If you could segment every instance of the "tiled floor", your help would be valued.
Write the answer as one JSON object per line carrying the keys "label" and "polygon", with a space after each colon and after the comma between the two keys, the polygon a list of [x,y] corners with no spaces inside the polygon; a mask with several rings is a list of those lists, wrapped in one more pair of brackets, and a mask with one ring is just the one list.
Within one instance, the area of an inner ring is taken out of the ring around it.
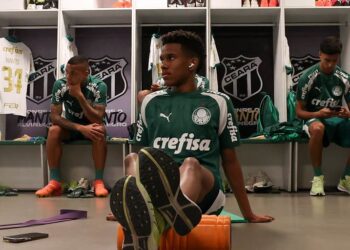
{"label": "tiled floor", "polygon": [[[268,224],[233,224],[232,229],[232,249],[247,250],[311,250],[348,249],[350,240],[350,196],[332,192],[325,197],[311,197],[306,193],[291,194],[286,192],[279,194],[254,194],[249,195],[252,206],[257,213],[264,213],[274,216],[277,220]],[[27,232],[43,232],[49,234],[49,238],[25,243],[13,244],[0,241],[0,250],[9,250],[13,249],[20,250],[61,250],[65,249],[86,250],[93,250],[98,249],[109,250],[116,249],[116,223],[106,221],[105,217],[109,210],[109,199],[103,198],[84,199],[52,198],[38,199],[31,193],[22,193],[16,197],[0,197],[0,224],[20,222],[32,219],[44,218],[57,215],[62,208],[88,210],[88,219],[80,220],[27,228],[6,230],[0,230],[0,237]],[[227,199],[226,210],[240,214],[235,200],[231,194]]]}

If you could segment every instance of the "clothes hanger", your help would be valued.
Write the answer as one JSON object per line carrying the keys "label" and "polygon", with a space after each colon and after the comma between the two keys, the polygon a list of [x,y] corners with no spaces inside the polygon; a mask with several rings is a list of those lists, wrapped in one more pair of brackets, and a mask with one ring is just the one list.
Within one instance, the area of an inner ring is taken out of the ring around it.
{"label": "clothes hanger", "polygon": [[14,30],[9,30],[9,34],[5,37],[5,39],[12,43],[15,43],[20,42],[18,38],[17,38],[15,34],[15,30],[13,29]]}
{"label": "clothes hanger", "polygon": [[157,32],[153,34],[156,38],[160,38],[161,34],[160,26],[158,26]]}
{"label": "clothes hanger", "polygon": [[66,37],[67,38],[69,42],[73,42],[74,40],[73,36],[72,36],[69,34],[67,34]]}

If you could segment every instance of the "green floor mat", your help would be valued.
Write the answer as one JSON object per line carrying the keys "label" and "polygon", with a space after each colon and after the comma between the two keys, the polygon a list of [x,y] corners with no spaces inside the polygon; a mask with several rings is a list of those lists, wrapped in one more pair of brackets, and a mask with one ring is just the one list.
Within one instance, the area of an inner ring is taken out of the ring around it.
{"label": "green floor mat", "polygon": [[248,221],[242,217],[239,216],[224,210],[223,209],[221,213],[220,214],[220,215],[225,216],[229,216],[231,219],[231,223],[247,223]]}

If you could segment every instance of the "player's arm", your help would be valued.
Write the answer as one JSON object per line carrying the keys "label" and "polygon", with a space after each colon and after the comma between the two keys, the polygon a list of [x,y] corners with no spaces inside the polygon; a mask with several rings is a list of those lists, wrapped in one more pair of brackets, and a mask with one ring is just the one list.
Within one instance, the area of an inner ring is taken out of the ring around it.
{"label": "player's arm", "polygon": [[106,107],[105,105],[97,104],[92,105],[88,102],[84,96],[85,95],[82,95],[77,98],[85,116],[91,123],[95,123],[102,124],[103,122],[103,118],[105,114]]}
{"label": "player's arm", "polygon": [[336,115],[338,113],[337,112],[328,108],[323,108],[317,111],[313,112],[308,111],[306,108],[306,103],[308,99],[308,96],[310,89],[309,89],[312,84],[307,74],[305,74],[300,77],[298,84],[296,96],[297,101],[296,102],[296,113],[297,117],[304,120],[308,120],[314,118],[328,118]]}
{"label": "player's arm", "polygon": [[342,107],[338,114],[338,117],[345,118],[350,118],[350,110],[349,112],[350,108],[350,103],[348,103],[348,107],[346,108]]}
{"label": "player's arm", "polygon": [[62,112],[62,104],[51,104],[51,110],[50,117],[52,124],[57,125],[67,130],[71,130],[80,132],[82,134],[87,138],[93,141],[97,141],[102,140],[104,139],[105,133],[104,128],[100,125],[96,123],[89,124],[87,125],[83,125],[76,123],[73,122],[61,116]]}
{"label": "player's arm", "polygon": [[234,193],[242,214],[248,221],[253,223],[266,222],[271,222],[274,218],[270,216],[266,215],[258,215],[254,214],[251,208],[244,186],[244,181],[242,172],[240,164],[236,155],[235,149],[231,148],[226,148],[228,149],[223,149],[221,153],[223,168],[226,176]]}
{"label": "player's arm", "polygon": [[347,104],[347,107],[342,107],[339,113],[338,114],[339,117],[344,118],[350,118],[350,75],[347,82],[347,83],[346,93],[344,95],[344,99]]}
{"label": "player's arm", "polygon": [[304,102],[301,100],[297,100],[296,105],[296,113],[297,117],[301,119],[306,120],[314,118],[328,118],[337,115],[337,111],[329,109],[330,108],[323,108],[318,111],[312,112],[306,110]]}
{"label": "player's arm", "polygon": [[65,129],[70,130],[79,131],[79,126],[82,126],[78,124],[70,121],[61,116],[62,112],[62,104],[51,104],[50,109],[51,110],[50,115],[50,119],[52,123],[52,124],[57,125]]}

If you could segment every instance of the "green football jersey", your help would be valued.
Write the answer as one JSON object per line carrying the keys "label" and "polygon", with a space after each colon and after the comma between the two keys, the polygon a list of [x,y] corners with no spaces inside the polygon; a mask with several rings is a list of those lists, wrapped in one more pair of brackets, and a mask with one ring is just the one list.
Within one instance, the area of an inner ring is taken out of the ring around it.
{"label": "green football jersey", "polygon": [[[69,120],[76,123],[83,124],[91,124],[85,116],[84,117],[83,111],[77,99],[69,94],[69,91],[66,78],[63,78],[56,81],[53,87],[51,103],[54,104],[60,104],[64,105],[64,117]],[[89,76],[86,85],[82,87],[82,92],[86,99],[92,105],[98,104],[103,105],[107,105],[107,100],[106,96],[107,92],[107,87],[105,83],[101,80],[93,76]]]}
{"label": "green football jersey", "polygon": [[299,80],[298,84],[297,95],[297,100],[304,101],[306,110],[311,112],[315,112],[325,107],[329,107],[330,108],[343,105],[343,98],[347,104],[350,102],[350,90],[349,75],[339,67],[337,66],[333,74],[328,75],[321,72],[319,63],[306,70]]}
{"label": "green football jersey", "polygon": [[178,93],[171,90],[163,90],[152,93],[146,96],[142,103],[140,116],[137,125],[136,141],[146,146],[150,146],[163,150],[171,156],[180,164],[188,157],[195,157],[204,166],[208,168],[221,183],[221,179],[219,171],[221,151],[226,148],[233,148],[239,144],[240,140],[239,132],[235,117],[233,105],[229,97],[224,94],[207,90],[197,89],[196,91],[187,93]]}

